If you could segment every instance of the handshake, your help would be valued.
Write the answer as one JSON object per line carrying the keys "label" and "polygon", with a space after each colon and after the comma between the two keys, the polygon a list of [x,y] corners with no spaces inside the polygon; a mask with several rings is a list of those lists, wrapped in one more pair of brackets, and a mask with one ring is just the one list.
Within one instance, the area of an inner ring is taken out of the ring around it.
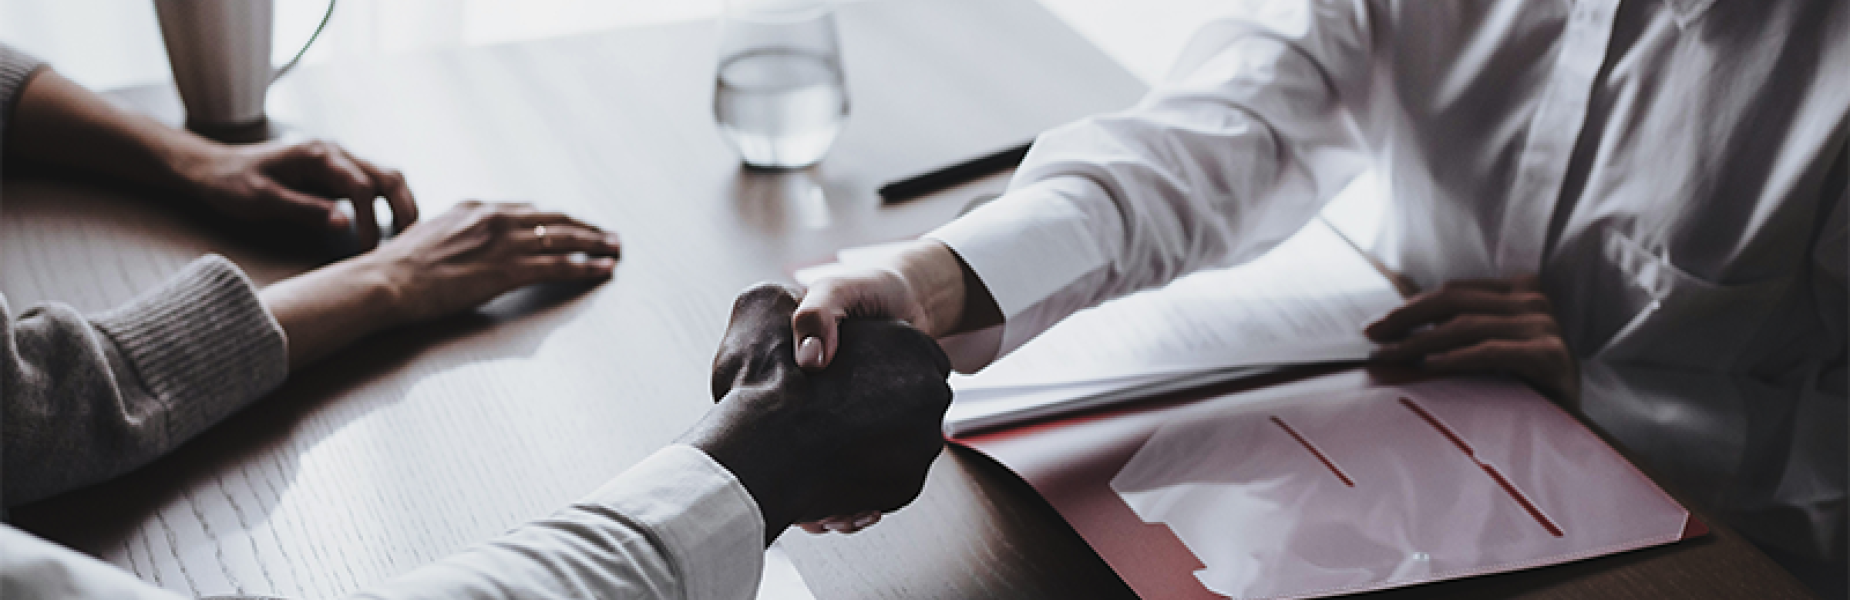
{"label": "handshake", "polygon": [[703,451],[735,475],[760,506],[768,543],[789,525],[801,523],[810,533],[855,531],[912,501],[920,493],[929,467],[942,448],[941,420],[951,400],[949,361],[932,338],[897,320],[851,319],[841,323],[836,357],[823,371],[807,372],[797,366],[792,320],[798,301],[787,289],[769,284],[750,288],[736,299],[730,322],[715,359],[711,384],[717,407],[679,440]]}

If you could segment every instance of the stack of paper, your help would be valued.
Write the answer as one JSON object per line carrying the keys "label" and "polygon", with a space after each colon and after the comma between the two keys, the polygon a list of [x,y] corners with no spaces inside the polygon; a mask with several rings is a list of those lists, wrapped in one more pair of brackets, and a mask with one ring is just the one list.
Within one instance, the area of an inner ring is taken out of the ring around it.
{"label": "stack of paper", "polygon": [[[1160,289],[1129,296],[1077,313],[973,376],[952,376],[956,398],[946,418],[945,432],[953,436],[1255,375],[1284,366],[1365,359],[1373,346],[1361,333],[1362,326],[1402,303],[1402,298],[1385,276],[1323,221],[1317,220],[1261,258],[1237,267],[1192,274]],[[867,264],[891,252],[886,246],[844,250],[837,256],[841,264]],[[806,284],[835,266],[800,271],[797,278]]]}

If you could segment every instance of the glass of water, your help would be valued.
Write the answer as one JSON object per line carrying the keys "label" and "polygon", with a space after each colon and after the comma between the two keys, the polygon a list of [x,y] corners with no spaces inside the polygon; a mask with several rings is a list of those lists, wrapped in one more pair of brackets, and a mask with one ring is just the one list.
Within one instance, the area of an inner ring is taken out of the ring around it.
{"label": "glass of water", "polygon": [[737,149],[746,165],[757,168],[788,169],[811,166],[822,159],[837,136],[849,111],[833,8],[830,0],[727,0],[722,24],[714,109],[719,128]]}

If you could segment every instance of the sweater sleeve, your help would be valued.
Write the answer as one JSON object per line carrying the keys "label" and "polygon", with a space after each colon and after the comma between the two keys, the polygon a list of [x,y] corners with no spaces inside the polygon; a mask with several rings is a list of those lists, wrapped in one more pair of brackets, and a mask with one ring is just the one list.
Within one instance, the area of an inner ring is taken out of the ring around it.
{"label": "sweater sleeve", "polygon": [[44,62],[4,44],[0,44],[0,140],[4,140],[8,123],[27,80]]}
{"label": "sweater sleeve", "polygon": [[240,271],[223,257],[209,256],[193,262],[166,283],[109,312],[86,317],[64,304],[45,304],[16,315],[0,296],[0,478],[0,499],[8,507],[109,479],[155,459],[278,385],[287,375],[287,354],[282,330],[262,305],[252,285]]}

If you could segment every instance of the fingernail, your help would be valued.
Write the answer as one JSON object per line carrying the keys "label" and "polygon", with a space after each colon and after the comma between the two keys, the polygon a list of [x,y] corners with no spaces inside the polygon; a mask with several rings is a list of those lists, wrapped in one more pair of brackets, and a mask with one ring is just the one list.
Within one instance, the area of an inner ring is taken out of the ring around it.
{"label": "fingernail", "polygon": [[799,365],[808,368],[820,367],[823,362],[823,348],[821,340],[817,337],[812,336],[805,338],[800,342],[797,353],[797,358]]}
{"label": "fingernail", "polygon": [[839,533],[847,533],[851,524],[841,521],[831,520],[823,522],[823,527],[831,531]]}
{"label": "fingernail", "polygon": [[878,521],[880,515],[876,514],[863,515],[857,518],[853,521],[853,524],[856,529],[859,529],[867,527]]}
{"label": "fingernail", "polygon": [[614,268],[616,261],[613,259],[605,257],[599,257],[601,258],[592,259],[589,264],[592,268],[600,270],[609,270]]}
{"label": "fingernail", "polygon": [[604,238],[604,242],[606,246],[613,248],[620,246],[620,240],[618,236],[614,234],[607,234]]}

